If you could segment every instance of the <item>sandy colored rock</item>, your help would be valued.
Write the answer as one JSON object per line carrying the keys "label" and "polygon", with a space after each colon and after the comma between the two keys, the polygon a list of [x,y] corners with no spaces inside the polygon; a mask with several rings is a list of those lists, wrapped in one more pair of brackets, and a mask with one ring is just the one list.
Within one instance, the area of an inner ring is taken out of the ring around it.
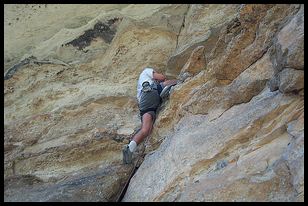
{"label": "sandy colored rock", "polygon": [[[15,60],[30,57],[14,68],[5,82],[5,170],[6,184],[5,201],[114,201],[132,166],[122,165],[121,150],[140,126],[136,96],[136,79],[143,66],[153,66],[162,71],[169,55],[175,45],[174,32],[181,23],[177,19],[181,17],[183,6],[156,5],[155,9],[141,5],[131,5],[122,10],[126,5],[79,6],[39,5],[7,5],[6,10],[6,19],[10,20],[15,15],[21,15],[20,11],[39,16],[40,22],[34,22],[27,32],[22,26],[16,33],[15,39],[20,34],[32,33],[34,39],[21,38],[14,44],[6,33],[5,40],[8,51],[17,56]],[[40,21],[49,24],[50,35],[35,36],[33,30],[39,31],[44,28]],[[36,45],[32,49],[16,51],[12,48],[19,42],[19,46]],[[55,22],[64,17],[68,19],[60,24],[55,26],[50,18],[58,14]],[[48,14],[34,12],[39,8],[52,11]],[[32,179],[38,179],[40,183],[31,189]],[[26,184],[19,185],[19,182],[27,179],[27,174],[31,177]],[[72,14],[78,9],[83,20]],[[79,187],[73,187],[81,179],[85,181]],[[63,26],[63,24],[75,23],[70,27]],[[93,16],[89,19],[83,12]],[[30,19],[25,22],[32,23]],[[172,27],[168,26],[172,22]]]}
{"label": "sandy colored rock", "polygon": [[185,65],[183,67],[181,71],[181,73],[188,73],[191,75],[195,75],[201,71],[202,70],[206,69],[205,67],[206,63],[205,60],[206,62],[204,55],[204,49],[206,49],[202,46],[200,46],[193,50],[193,51],[189,59]]}
{"label": "sandy colored rock", "polygon": [[106,11],[123,8],[128,5],[102,5],[104,4],[97,5],[59,4],[6,4],[4,11],[4,35],[5,71],[10,67],[18,62],[24,54],[35,48],[38,44],[51,38],[62,29],[72,29],[80,27],[86,24],[100,14],[101,11]]}
{"label": "sandy colored rock", "polygon": [[171,4],[87,5],[33,4],[15,5],[5,5],[4,108],[4,202],[21,201],[71,201],[100,202],[115,201],[123,187],[133,166],[122,164],[122,149],[139,129],[141,125],[136,94],[137,78],[144,67],[153,67],[156,71],[164,73],[169,77],[181,80],[171,91],[170,96],[161,104],[152,132],[147,141],[140,144],[133,156],[134,163],[140,156],[139,168],[132,178],[122,201],[168,201],[217,201],[304,202],[304,91],[303,52],[304,5],[286,4],[197,5]]}
{"label": "sandy colored rock", "polygon": [[[168,136],[157,151],[147,157],[133,178],[126,195],[123,201],[134,201],[141,199],[148,201],[186,201],[190,200],[197,201],[228,201],[235,200],[244,201],[261,200],[253,193],[250,197],[245,194],[238,193],[239,197],[218,192],[230,185],[235,184],[233,190],[238,190],[236,182],[241,179],[254,178],[259,176],[260,181],[277,181],[274,174],[269,176],[270,168],[276,168],[276,162],[280,161],[282,155],[290,140],[283,126],[287,118],[294,118],[297,112],[293,112],[295,107],[303,107],[303,100],[293,100],[278,93],[272,93],[268,90],[264,90],[261,94],[256,96],[248,103],[242,105],[233,107],[227,111],[218,119],[211,121],[205,116],[200,120],[182,118],[185,123],[179,124],[172,136]],[[281,200],[293,201],[294,196],[284,196],[285,191],[292,191],[292,187],[288,182],[285,186],[284,181],[290,181],[290,175],[285,171],[285,177],[281,179],[279,185],[284,185],[283,191],[278,187],[270,192],[278,193],[276,197]],[[216,166],[216,162],[225,158],[230,164],[221,171],[219,170],[215,171]],[[143,188],[149,188],[142,193],[138,191],[138,186],[142,181],[144,185]],[[253,184],[253,180],[243,183],[243,189],[247,187],[246,184]],[[194,125],[191,130],[186,127],[181,127],[181,125]],[[202,185],[200,190],[195,188],[197,184]],[[270,195],[264,198],[263,201],[269,201]],[[179,156],[173,156],[177,151],[181,151]],[[153,170],[158,171],[154,174],[147,174]],[[265,110],[263,105],[272,105]],[[274,102],[279,99],[279,107]],[[233,172],[226,169],[233,168]],[[201,197],[197,197],[193,195],[201,195]],[[222,177],[222,172],[226,175]],[[207,195],[202,198],[202,194]],[[155,180],[155,184],[151,179]],[[271,107],[276,109],[272,110]]]}
{"label": "sandy colored rock", "polygon": [[190,56],[192,51],[199,46],[205,46],[205,57],[207,58],[212,50],[215,46],[220,34],[219,34],[222,27],[225,23],[231,21],[237,15],[237,11],[240,5],[231,5],[227,6],[225,5],[205,4],[203,5],[189,5],[186,12],[180,32],[180,35],[178,35],[178,43],[176,49],[170,58],[167,65],[167,74],[174,77],[178,75]]}
{"label": "sandy colored rock", "polygon": [[[277,201],[303,201],[302,154],[301,149],[291,149],[296,147],[286,129],[288,124],[303,114],[303,98],[295,95],[286,96],[278,90],[274,92],[269,89],[267,82],[275,76],[277,71],[273,62],[280,60],[268,49],[279,29],[284,27],[286,19],[292,21],[299,8],[298,4],[289,7],[285,5],[244,5],[240,10],[240,15],[233,22],[221,27],[220,35],[215,47],[207,57],[207,70],[187,79],[184,83],[175,87],[169,101],[161,112],[153,132],[151,144],[154,151],[149,154],[133,178],[123,201]],[[289,173],[290,160],[286,161],[285,156],[296,159],[293,167],[299,174]],[[142,192],[138,188],[142,181]],[[148,171],[157,171],[153,175]],[[294,43],[301,40],[294,38]],[[235,36],[228,35],[230,31]],[[298,152],[291,154],[290,150]],[[184,56],[178,55],[179,60]],[[250,35],[256,32],[256,36]]]}

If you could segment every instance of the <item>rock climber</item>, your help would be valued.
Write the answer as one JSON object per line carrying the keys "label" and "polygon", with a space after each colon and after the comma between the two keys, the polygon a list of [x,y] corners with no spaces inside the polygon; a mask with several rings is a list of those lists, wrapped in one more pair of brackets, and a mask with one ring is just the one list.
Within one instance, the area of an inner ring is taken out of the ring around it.
{"label": "rock climber", "polygon": [[126,164],[130,164],[132,161],[132,155],[135,151],[137,147],[144,139],[146,137],[151,133],[153,125],[155,121],[156,117],[156,110],[160,105],[162,100],[161,95],[171,87],[177,83],[176,79],[171,80],[167,80],[165,76],[157,72],[152,68],[147,67],[140,74],[137,86],[137,95],[138,103],[142,125],[141,129],[135,134],[129,144],[124,147],[122,151],[123,153],[123,162]]}

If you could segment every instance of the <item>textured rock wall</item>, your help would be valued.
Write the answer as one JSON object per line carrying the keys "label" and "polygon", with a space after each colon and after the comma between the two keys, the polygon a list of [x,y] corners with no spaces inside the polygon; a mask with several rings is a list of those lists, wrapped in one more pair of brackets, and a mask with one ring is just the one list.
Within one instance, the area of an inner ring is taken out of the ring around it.
{"label": "textured rock wall", "polygon": [[[187,13],[184,28],[179,35],[184,37],[178,43],[187,49],[176,49],[168,63],[168,71],[188,77],[184,83],[175,87],[168,102],[164,106],[156,122],[148,147],[149,153],[131,181],[123,201],[304,201],[304,195],[304,131],[303,127],[304,115],[304,75],[303,46],[304,32],[303,28],[304,12],[304,5],[234,5],[230,6],[212,5],[192,5]],[[295,137],[291,132],[293,123],[297,125]],[[193,40],[185,39],[185,35],[199,37]],[[230,15],[221,18],[222,13]],[[219,18],[226,19],[220,24]],[[212,26],[210,30],[204,22]],[[203,36],[198,32],[203,30]]]}
{"label": "textured rock wall", "polygon": [[[16,63],[8,65],[4,72],[5,77],[4,88],[4,107],[5,189],[5,201],[113,201],[128,175],[131,165],[122,165],[121,147],[128,142],[132,135],[140,126],[136,96],[136,80],[144,66],[152,66],[163,72],[164,67],[176,44],[176,36],[182,23],[183,14],[187,9],[188,5],[89,5],[85,6],[61,5],[5,5],[5,43],[5,61],[12,54]],[[15,21],[16,16],[23,15],[26,11],[31,16],[20,20],[24,27],[17,31],[15,37],[12,33],[17,26],[7,23]],[[45,30],[45,24],[49,25],[48,30],[51,35],[36,35],[36,33]],[[33,46],[22,53],[15,46],[23,47]],[[18,42],[13,41],[18,38]]]}
{"label": "textured rock wall", "polygon": [[114,201],[128,176],[132,165],[123,165],[121,150],[140,126],[136,97],[136,81],[144,66],[150,66],[172,78],[184,80],[172,90],[169,100],[163,103],[148,142],[137,150],[137,157],[144,146],[146,155],[143,162],[131,180],[123,201],[304,201],[304,5],[5,5],[4,126],[4,201]]}

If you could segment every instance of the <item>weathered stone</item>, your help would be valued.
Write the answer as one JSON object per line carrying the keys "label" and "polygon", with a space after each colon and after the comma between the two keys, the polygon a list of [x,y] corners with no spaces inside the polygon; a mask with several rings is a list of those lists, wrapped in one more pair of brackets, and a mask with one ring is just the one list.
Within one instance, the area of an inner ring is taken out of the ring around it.
{"label": "weathered stone", "polygon": [[[295,187],[301,188],[303,183],[292,183],[296,173],[290,174],[288,169],[290,162],[284,162],[285,149],[292,140],[286,131],[286,124],[303,112],[303,97],[285,96],[278,92],[279,80],[273,86],[269,85],[271,89],[267,89],[265,83],[278,77],[276,68],[273,64],[273,59],[280,63],[280,55],[273,55],[271,50],[267,52],[282,24],[296,13],[298,7],[285,5],[263,6],[245,5],[241,11],[240,24],[235,21],[225,27],[226,31],[231,31],[243,38],[240,40],[236,38],[227,47],[222,40],[233,39],[229,34],[224,35],[223,27],[220,36],[222,42],[218,41],[212,55],[208,56],[208,70],[200,73],[194,77],[190,78],[181,85],[176,86],[169,101],[161,112],[157,120],[150,142],[155,152],[149,154],[133,178],[123,201],[281,201],[303,201],[303,192],[296,192]],[[215,171],[217,164],[222,158],[228,162],[227,166]],[[237,65],[223,71],[221,65]],[[240,63],[249,61],[253,63],[246,68]],[[247,29],[247,33],[238,32],[240,27]],[[273,105],[276,98],[280,99],[278,105]],[[251,37],[252,32],[256,34],[255,40]],[[156,170],[155,176],[148,172]],[[232,133],[233,128],[238,128],[237,132]],[[142,181],[142,192],[138,188]],[[221,152],[212,152],[216,148]],[[159,147],[156,142],[162,142]],[[259,23],[259,27],[252,26]],[[292,147],[291,151],[298,151]],[[220,79],[217,82],[213,77]],[[186,49],[191,54],[192,50]],[[263,115],[266,110],[268,115]],[[230,122],[226,123],[226,117]],[[304,126],[302,121],[299,125]],[[286,64],[282,63],[281,68]]]}
{"label": "weathered stone", "polygon": [[299,69],[303,70],[304,68],[304,5],[301,5],[300,9],[293,19],[284,27],[282,29],[278,34],[277,39],[278,37],[278,43],[281,44],[281,48],[283,53],[286,52],[286,63],[285,67],[290,67],[295,69]]}
{"label": "weathered stone", "polygon": [[304,71],[292,69],[291,68],[287,68],[285,69],[279,73],[279,90],[282,92],[286,93],[293,92],[297,92],[302,89],[304,88]]}
{"label": "weathered stone", "polygon": [[4,122],[4,201],[115,201],[129,176],[133,165],[123,165],[122,160],[122,148],[140,128],[141,124],[136,96],[136,85],[138,76],[144,67],[152,67],[157,71],[179,80],[159,109],[152,133],[145,142],[139,145],[133,156],[139,168],[130,182],[123,201],[304,201],[304,91],[303,52],[304,5],[289,4],[267,5],[260,4],[226,5],[88,5],[5,5],[5,41]]}
{"label": "weathered stone", "polygon": [[288,133],[291,135],[292,139],[285,152],[284,157],[287,161],[289,166],[289,169],[292,175],[292,183],[296,191],[296,201],[304,201],[304,114],[301,114],[299,118],[289,123],[287,129]]}
{"label": "weathered stone", "polygon": [[[85,25],[101,13],[103,9],[112,10],[122,8],[128,5],[90,5],[84,6],[78,4],[74,5],[65,4],[61,5],[48,5],[48,7],[43,6],[22,4],[21,5],[13,4],[5,4],[4,26],[5,28],[4,39],[4,56],[5,62],[4,71],[18,63],[25,54],[32,50],[42,42],[53,37],[58,32],[62,29],[67,28],[66,32],[73,29],[81,27]],[[18,21],[15,21],[16,17],[20,17]],[[7,24],[11,21],[11,25]]]}
{"label": "weathered stone", "polygon": [[271,92],[278,90],[279,88],[279,75],[274,75],[268,82],[267,84],[270,89],[270,91],[273,91]]}
{"label": "weathered stone", "polygon": [[181,71],[181,74],[188,72],[189,74],[194,75],[198,73],[202,70],[204,70],[206,66],[206,62],[204,54],[204,46],[200,46],[198,47],[192,51],[192,53],[189,59],[185,65],[183,67]]}
{"label": "weathered stone", "polygon": [[[36,54],[37,59],[46,59],[58,58],[72,63],[70,67],[53,63],[47,64],[26,63],[21,70],[16,70],[5,83],[6,92],[5,103],[5,122],[6,126],[5,143],[6,152],[5,161],[5,178],[30,174],[43,180],[41,187],[46,189],[47,194],[39,193],[36,188],[26,190],[28,186],[15,187],[8,184],[6,188],[6,201],[113,201],[128,174],[130,168],[122,164],[121,150],[123,145],[129,141],[134,131],[140,127],[140,122],[135,94],[135,86],[137,77],[144,66],[153,66],[163,73],[163,67],[175,44],[173,30],[177,31],[181,23],[178,20],[186,6],[157,5],[160,14],[154,17],[152,8],[148,11],[132,6],[127,10],[106,14],[102,11],[101,15],[95,16],[94,20],[105,22],[115,34],[112,40],[107,36],[99,37],[101,31],[95,21],[83,22],[86,24],[70,29],[62,29],[51,38],[43,41],[37,36],[37,47],[24,55]],[[84,177],[90,180],[84,182],[82,187],[66,187],[63,178],[74,174],[75,179],[71,186]],[[100,175],[91,177],[86,174],[91,170],[96,171],[100,167],[105,170],[103,180],[92,184]],[[122,15],[127,15],[114,31],[111,27],[115,24],[108,24],[109,20]],[[103,168],[118,168],[116,173]],[[71,41],[76,48],[64,45]],[[57,193],[61,188],[68,193]],[[159,15],[168,15],[171,19],[164,18]],[[163,21],[170,22],[165,25],[159,25]],[[29,196],[17,196],[21,192]],[[140,16],[134,16],[137,9]],[[106,46],[105,37],[110,45]],[[10,42],[7,35],[5,42]],[[53,182],[60,182],[52,187]],[[156,30],[150,27],[157,25]],[[99,192],[103,195],[92,195]],[[40,21],[45,21],[42,15]],[[172,28],[167,25],[173,23]],[[97,132],[94,128],[101,128]],[[89,191],[84,194],[83,190]],[[108,48],[109,52],[104,54]]]}
{"label": "weathered stone", "polygon": [[302,133],[303,135],[304,127],[304,114],[301,114],[301,115],[298,119],[291,122],[287,125],[287,130],[289,134],[296,138],[301,136]]}
{"label": "weathered stone", "polygon": [[209,5],[190,5],[185,16],[183,21],[184,25],[180,31],[180,35],[178,35],[178,44],[173,54],[168,61],[167,65],[167,69],[166,73],[172,77],[176,77],[180,72],[182,68],[190,57],[191,53],[196,47],[201,46],[205,46],[204,54],[206,59],[207,59],[215,46],[218,39],[220,35],[220,31],[225,23],[231,21],[237,15],[237,11],[240,6],[238,5],[233,5],[227,6],[222,4],[220,5]]}
{"label": "weathered stone", "polygon": [[[178,53],[185,50],[190,46],[203,41],[207,39],[212,35],[210,31],[214,28],[217,28],[229,21],[233,19],[237,15],[237,11],[241,5],[229,5],[229,6],[221,4],[208,4],[200,5],[202,4],[196,5],[190,5],[185,17],[185,21],[181,33],[178,38],[178,46],[175,52]],[[205,45],[205,52],[207,53],[213,48],[209,45]],[[185,63],[187,60],[185,58]]]}
{"label": "weathered stone", "polygon": [[[303,100],[290,98],[278,92],[271,92],[265,89],[261,94],[257,95],[248,103],[232,107],[216,120],[210,121],[204,116],[203,121],[197,120],[196,125],[194,119],[181,118],[184,124],[191,125],[191,130],[186,127],[176,129],[173,134],[167,137],[158,149],[153,154],[146,156],[145,160],[131,181],[123,201],[136,201],[141,199],[145,201],[251,201],[255,200],[266,201],[274,200],[294,201],[293,187],[290,183],[291,176],[286,169],[280,170],[279,162],[290,140],[284,128],[288,118],[292,118],[297,112],[294,108],[303,106]],[[220,170],[214,171],[216,167],[216,161],[222,158],[226,159],[230,164]],[[246,191],[248,186],[258,193],[232,193],[232,191]],[[139,191],[141,182],[143,191]],[[155,174],[148,171],[156,170]],[[195,183],[196,179],[200,182]],[[182,154],[177,156],[173,154]]]}
{"label": "weathered stone", "polygon": [[[243,71],[263,56],[267,50],[267,46],[271,43],[268,41],[266,41],[267,35],[266,37],[265,32],[256,33],[257,27],[266,15],[266,11],[272,7],[269,5],[244,5],[240,10],[239,18],[225,25],[220,34],[219,40],[218,41],[209,57],[208,68],[211,72],[214,77],[220,80],[228,80],[232,81],[234,79]],[[225,36],[230,34],[230,30],[229,28],[235,26],[233,24],[238,25],[240,32],[232,33],[232,40],[228,42],[225,42]]]}

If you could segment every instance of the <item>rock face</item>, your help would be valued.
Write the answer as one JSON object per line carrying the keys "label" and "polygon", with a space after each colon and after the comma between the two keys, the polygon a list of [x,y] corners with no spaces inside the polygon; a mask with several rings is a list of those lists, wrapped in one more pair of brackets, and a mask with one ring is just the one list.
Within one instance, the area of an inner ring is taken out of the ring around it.
{"label": "rock face", "polygon": [[152,132],[147,142],[138,147],[134,160],[145,150],[144,160],[132,178],[122,201],[304,201],[304,5],[142,5],[5,5],[4,106],[4,201],[115,201],[129,175],[133,165],[123,165],[121,149],[141,126],[136,97],[137,78],[144,67],[152,67],[172,78],[183,80],[172,91],[169,98],[161,106]]}

